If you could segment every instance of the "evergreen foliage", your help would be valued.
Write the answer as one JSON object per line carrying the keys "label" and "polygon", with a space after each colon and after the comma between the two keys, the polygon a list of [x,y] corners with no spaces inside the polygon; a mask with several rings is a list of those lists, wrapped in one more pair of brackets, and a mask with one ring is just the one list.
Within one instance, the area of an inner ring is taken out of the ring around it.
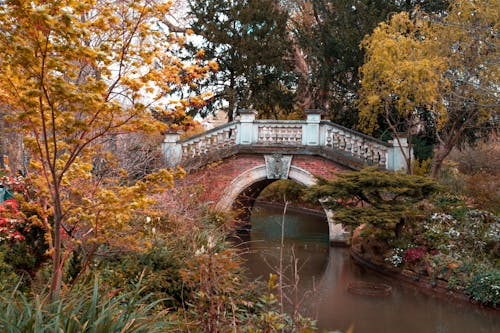
{"label": "evergreen foliage", "polygon": [[318,183],[305,191],[307,200],[321,200],[325,206],[333,210],[334,214],[334,219],[347,225],[356,226],[366,223],[378,229],[381,237],[388,238],[395,236],[397,224],[404,222],[405,217],[416,214],[420,211],[418,203],[436,191],[438,187],[434,181],[425,177],[379,171],[374,168],[368,168],[363,170],[344,174],[339,174],[335,180],[318,179]]}
{"label": "evergreen foliage", "polygon": [[234,1],[216,0],[190,0],[190,13],[194,18],[191,27],[195,34],[203,37],[202,45],[204,58],[217,60],[218,66],[218,72],[213,74],[205,82],[195,86],[195,90],[206,89],[213,89],[214,95],[204,112],[208,112],[215,109],[227,109],[229,121],[233,120],[238,109],[245,108],[253,108],[258,110],[267,117],[276,117],[283,110],[291,111],[293,107],[293,94],[290,89],[294,79],[286,60],[290,45],[286,26],[288,17],[286,12],[282,10],[277,2],[273,0],[238,0]]}

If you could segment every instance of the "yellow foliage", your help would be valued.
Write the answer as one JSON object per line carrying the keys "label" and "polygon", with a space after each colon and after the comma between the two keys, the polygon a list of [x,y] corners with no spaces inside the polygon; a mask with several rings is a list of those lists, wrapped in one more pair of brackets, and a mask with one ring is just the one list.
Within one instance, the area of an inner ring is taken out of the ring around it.
{"label": "yellow foliage", "polygon": [[[378,127],[377,118],[382,116],[395,127],[399,123],[405,122],[409,125],[415,118],[416,109],[422,108],[431,112],[438,132],[444,129],[451,119],[469,119],[478,123],[490,120],[498,105],[498,88],[499,76],[497,35],[500,22],[500,0],[482,0],[478,1],[459,0],[453,1],[446,17],[434,17],[418,11],[411,15],[405,12],[395,14],[386,22],[381,23],[370,36],[366,37],[360,46],[366,50],[366,60],[360,71],[362,79],[359,102],[361,129],[370,134]],[[467,110],[463,110],[464,101],[475,101],[469,103]]]}
{"label": "yellow foliage", "polygon": [[440,89],[444,82],[442,74],[446,67],[446,62],[444,58],[432,52],[436,46],[431,33],[421,21],[411,19],[408,13],[404,12],[393,15],[388,23],[382,23],[363,41],[362,46],[366,51],[366,63],[361,67],[362,87],[360,94],[359,106],[363,130],[370,133],[377,128],[377,118],[379,114],[385,114],[394,107],[402,117],[410,117],[417,107],[426,106],[430,108],[437,114],[443,113],[444,107],[443,101],[439,93]]}
{"label": "yellow foliage", "polygon": [[[112,1],[66,0],[23,1],[3,1],[0,11],[0,100],[10,122],[26,135],[25,146],[30,152],[30,170],[33,176],[33,185],[41,202],[48,211],[54,223],[48,238],[56,267],[61,260],[61,240],[66,241],[61,230],[66,230],[71,238],[124,243],[129,221],[152,205],[150,195],[173,185],[173,171],[161,170],[131,185],[123,181],[121,170],[114,170],[112,157],[105,152],[113,152],[111,141],[120,135],[138,132],[152,133],[166,128],[150,115],[153,108],[166,109],[171,103],[170,93],[206,76],[216,66],[199,58],[198,63],[183,62],[172,55],[185,39],[157,30],[171,6],[171,1],[125,0]],[[186,78],[181,72],[190,74]],[[202,101],[193,99],[198,105]],[[98,166],[109,169],[103,171]]]}

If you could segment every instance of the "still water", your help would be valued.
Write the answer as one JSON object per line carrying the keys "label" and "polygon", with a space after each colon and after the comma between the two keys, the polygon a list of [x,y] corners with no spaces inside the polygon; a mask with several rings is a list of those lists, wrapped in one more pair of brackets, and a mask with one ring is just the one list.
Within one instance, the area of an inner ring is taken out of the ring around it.
{"label": "still water", "polygon": [[[302,313],[317,319],[320,330],[339,330],[346,331],[352,324],[356,333],[389,333],[393,332],[416,333],[434,332],[439,333],[487,333],[500,332],[500,311],[484,310],[466,303],[452,301],[425,294],[415,288],[387,278],[367,269],[362,268],[351,260],[347,249],[331,248],[328,243],[328,227],[324,216],[318,216],[288,209],[285,219],[284,237],[285,249],[282,261],[290,295],[289,308],[299,303]],[[282,214],[283,208],[272,207],[256,204],[251,215],[251,232],[244,244],[248,250],[246,265],[252,277],[267,280],[270,273],[277,273],[279,265]],[[364,281],[385,283],[392,286],[392,296],[366,296],[354,295],[347,292],[347,285],[353,281]],[[298,279],[293,279],[293,265],[298,267]],[[298,292],[292,292],[294,284],[298,286]]]}

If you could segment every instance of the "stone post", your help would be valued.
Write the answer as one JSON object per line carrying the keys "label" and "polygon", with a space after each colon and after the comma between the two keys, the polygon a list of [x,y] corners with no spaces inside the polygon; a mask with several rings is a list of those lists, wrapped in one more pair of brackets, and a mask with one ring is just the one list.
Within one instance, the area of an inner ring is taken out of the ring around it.
{"label": "stone post", "polygon": [[412,162],[413,158],[413,149],[409,146],[408,141],[406,137],[398,137],[388,142],[393,144],[393,148],[389,148],[388,152],[387,169],[394,171],[407,171],[407,165],[405,157],[410,159]]}
{"label": "stone post", "polygon": [[239,136],[239,142],[236,144],[249,145],[254,142],[254,128],[253,123],[257,114],[257,110],[251,110],[243,109],[239,111],[240,115],[240,124],[241,124]]}
{"label": "stone post", "polygon": [[179,142],[180,138],[180,132],[167,132],[164,139],[162,143],[162,154],[163,162],[166,167],[175,167],[181,162],[182,158],[182,148]]}
{"label": "stone post", "polygon": [[321,115],[323,111],[318,109],[309,109],[305,111],[307,116],[306,120],[306,124],[303,128],[302,144],[308,146],[318,146],[320,143],[320,135],[319,137],[320,131],[319,124],[321,120]]}

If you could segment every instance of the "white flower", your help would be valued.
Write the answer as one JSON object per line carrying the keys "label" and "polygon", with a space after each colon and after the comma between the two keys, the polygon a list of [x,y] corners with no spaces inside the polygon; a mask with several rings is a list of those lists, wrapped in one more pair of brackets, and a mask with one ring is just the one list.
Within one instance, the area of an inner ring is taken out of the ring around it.
{"label": "white flower", "polygon": [[207,239],[207,248],[209,249],[213,249],[215,247],[215,243],[213,238],[210,234]]}
{"label": "white flower", "polygon": [[206,252],[206,251],[203,245],[202,246],[201,248],[196,250],[195,252],[195,256],[198,256]]}

